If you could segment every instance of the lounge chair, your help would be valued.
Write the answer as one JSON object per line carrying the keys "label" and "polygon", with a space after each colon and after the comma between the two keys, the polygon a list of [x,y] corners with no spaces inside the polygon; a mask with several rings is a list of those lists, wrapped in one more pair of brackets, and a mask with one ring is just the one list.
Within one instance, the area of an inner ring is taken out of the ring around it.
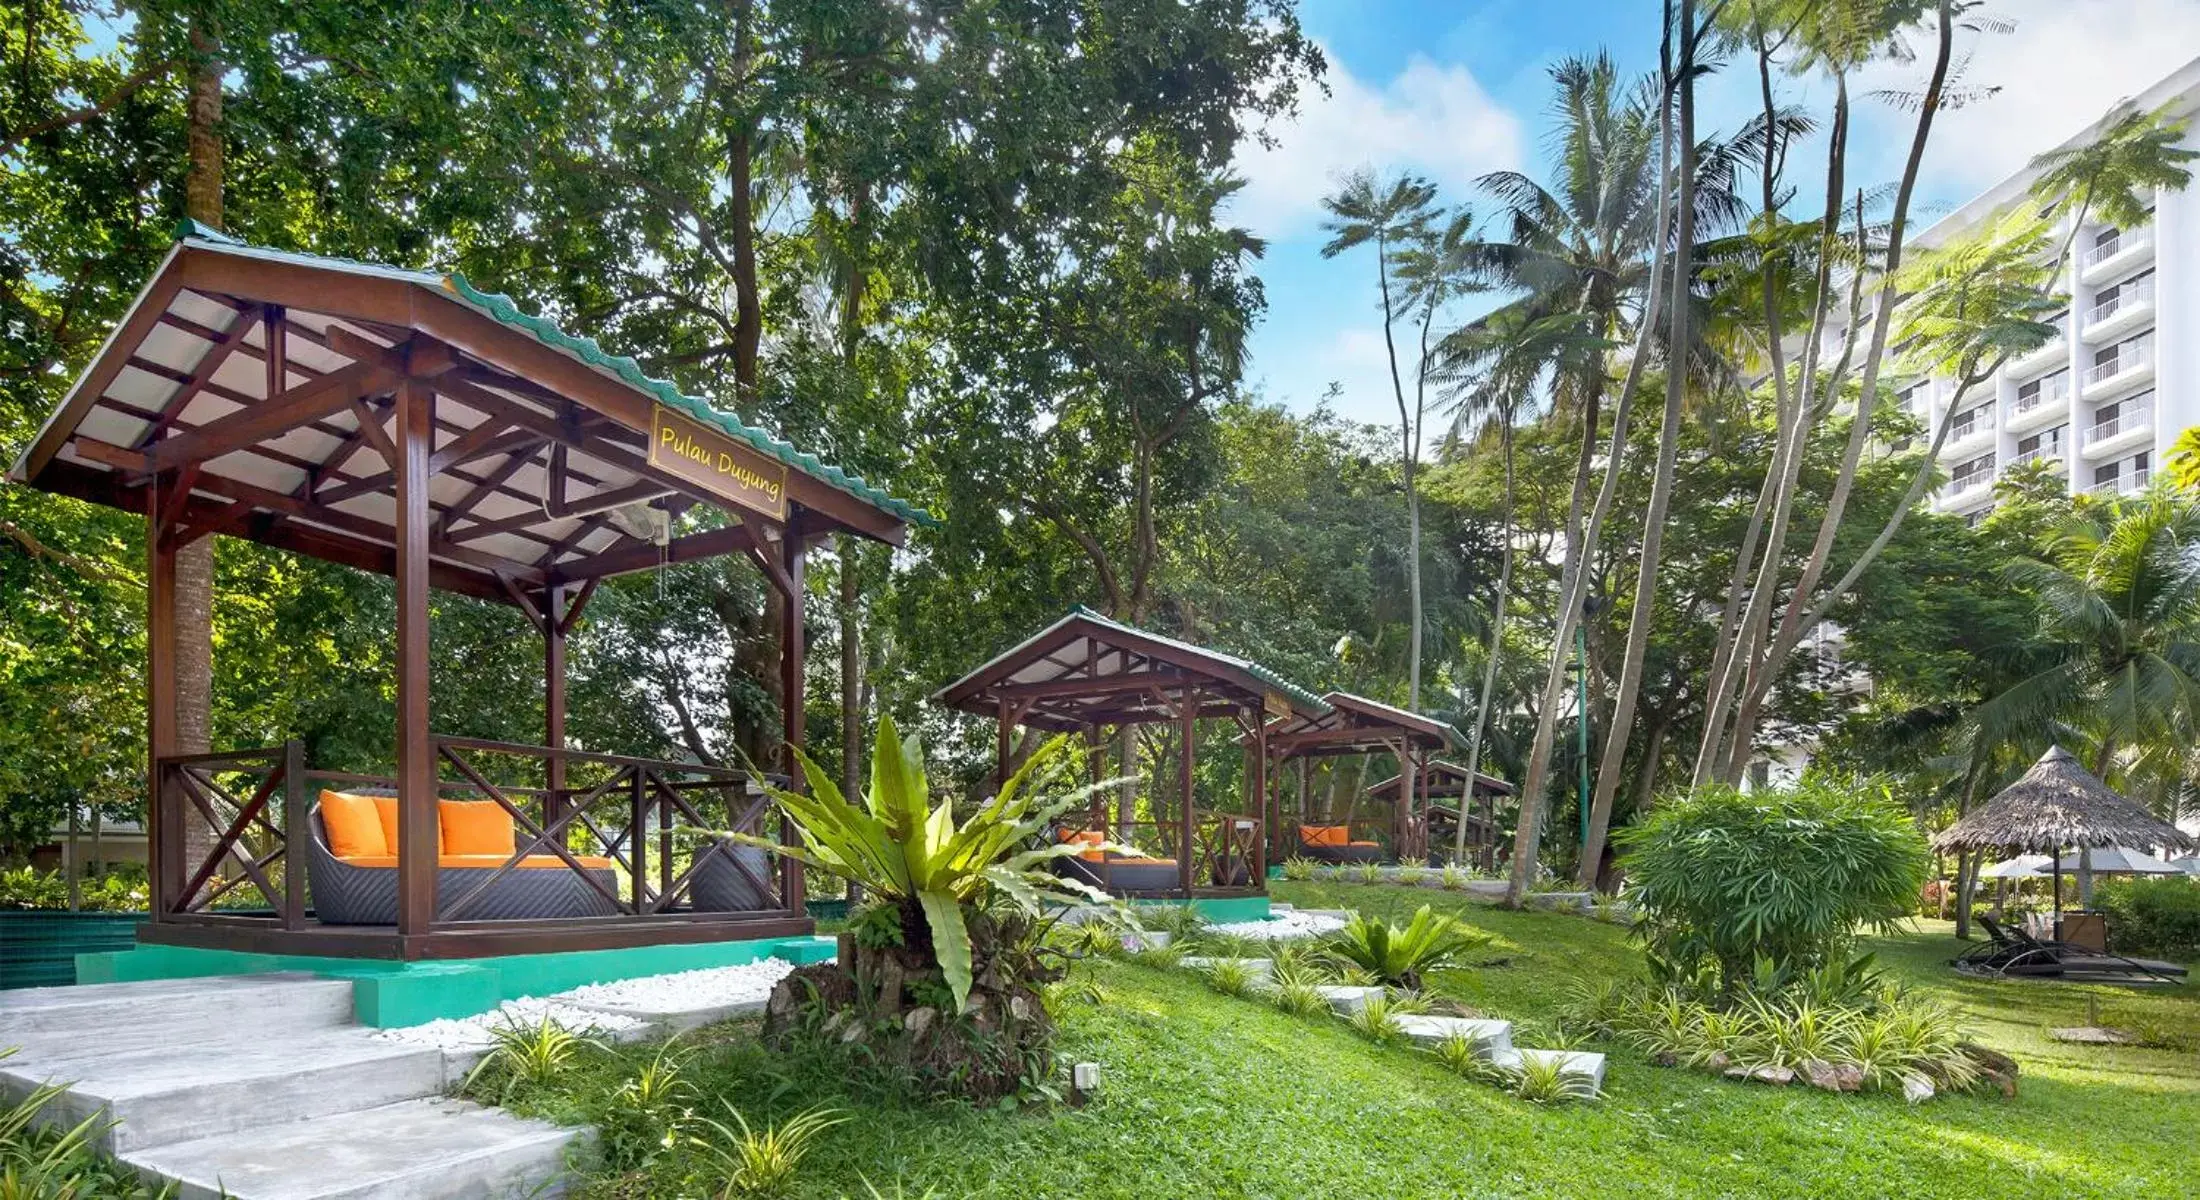
{"label": "lounge chair", "polygon": [[[511,870],[497,874],[519,847],[510,815],[492,802],[438,801],[439,843],[445,850],[437,860],[437,916],[465,920],[509,920],[616,915],[618,882],[609,859],[575,856],[589,876],[585,878],[554,854],[530,854]],[[308,877],[315,919],[331,925],[395,925],[398,918],[398,869],[388,835],[395,827],[394,792],[375,789],[343,793],[325,792],[309,814],[310,838]]]}
{"label": "lounge chair", "polygon": [[1351,840],[1347,825],[1302,825],[1297,828],[1298,854],[1318,862],[1333,865],[1382,863],[1388,860],[1388,855],[1381,843],[1369,840]]}
{"label": "lounge chair", "polygon": [[[1175,890],[1181,883],[1178,859],[1125,855],[1095,848],[1052,861],[1057,873],[1117,895],[1138,892]],[[1063,843],[1088,843],[1096,847],[1108,838],[1102,831],[1066,829],[1056,830],[1056,838]]]}
{"label": "lounge chair", "polygon": [[2096,952],[2064,942],[2038,939],[2021,929],[2008,927],[1989,915],[1978,918],[1990,939],[1989,944],[1972,950],[1951,961],[1959,970],[2006,977],[2049,978],[2078,982],[2130,983],[2137,984],[2182,982],[2188,969],[2175,963]]}

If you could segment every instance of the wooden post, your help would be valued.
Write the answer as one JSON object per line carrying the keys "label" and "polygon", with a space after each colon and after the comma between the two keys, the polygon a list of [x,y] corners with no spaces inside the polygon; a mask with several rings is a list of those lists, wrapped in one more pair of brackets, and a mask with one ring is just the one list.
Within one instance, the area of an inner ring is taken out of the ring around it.
{"label": "wooden post", "polygon": [[1181,748],[1179,768],[1180,820],[1178,857],[1180,887],[1186,901],[1192,897],[1195,851],[1195,824],[1193,811],[1195,742],[1198,705],[1197,696],[1188,690],[1181,700]]}
{"label": "wooden post", "polygon": [[1397,746],[1397,756],[1400,770],[1398,795],[1394,813],[1394,849],[1402,865],[1410,855],[1411,825],[1415,772],[1410,740],[1402,740]]}
{"label": "wooden post", "polygon": [[[1297,810],[1293,819],[1294,832],[1291,836],[1296,841],[1296,827],[1304,824],[1308,818],[1311,795],[1311,779],[1314,760],[1311,756],[1302,756],[1296,773],[1297,793]],[[1295,844],[1287,844],[1283,846],[1288,856],[1297,854],[1299,847]]]}
{"label": "wooden post", "polygon": [[543,592],[540,609],[544,642],[545,712],[544,746],[553,752],[546,756],[544,814],[545,827],[562,816],[566,803],[566,765],[562,755],[555,752],[565,749],[567,711],[566,688],[566,639],[563,620],[567,603],[567,590],[563,585],[551,584]]}
{"label": "wooden post", "polygon": [[1006,697],[997,698],[996,748],[996,766],[994,776],[994,787],[997,793],[1007,780],[1009,752],[1009,730],[1011,723],[1010,705]]}
{"label": "wooden post", "polygon": [[[801,537],[791,520],[780,540],[783,573],[787,584],[781,634],[781,680],[784,770],[790,778],[789,787],[799,790],[803,787],[803,773],[795,752],[803,746],[805,737],[804,704],[804,577],[805,555]],[[781,858],[782,889],[787,909],[798,918],[806,913],[802,864],[793,858]],[[791,823],[782,818],[781,842],[790,843],[796,835]]]}
{"label": "wooden post", "polygon": [[437,771],[429,725],[430,648],[429,643],[429,464],[434,438],[431,394],[422,382],[407,379],[397,387],[395,441],[399,456],[396,473],[396,774],[398,786],[398,925],[400,937],[426,936],[435,918],[438,850]]}
{"label": "wooden post", "polygon": [[1106,813],[1106,799],[1099,786],[1103,780],[1103,760],[1102,741],[1099,726],[1095,724],[1084,727],[1084,743],[1088,773],[1088,781],[1092,788],[1088,818],[1089,829],[1104,831],[1108,829]]}
{"label": "wooden post", "polygon": [[627,839],[629,848],[632,910],[637,917],[648,912],[646,896],[648,863],[648,849],[646,831],[648,805],[647,774],[641,766],[637,765],[629,768],[631,772],[629,803],[629,831]]}
{"label": "wooden post", "polygon": [[286,930],[303,929],[305,922],[306,856],[310,839],[305,755],[302,741],[292,738],[284,743],[283,842],[282,923]]}
{"label": "wooden post", "polygon": [[162,509],[181,504],[185,497],[173,495],[178,482],[174,474],[157,475],[150,490],[146,537],[148,557],[147,668],[148,757],[147,782],[148,853],[150,857],[151,917],[155,922],[165,919],[180,893],[183,881],[183,814],[170,804],[163,759],[178,752],[176,555],[172,542],[162,534]]}
{"label": "wooden post", "polygon": [[1252,711],[1254,743],[1254,790],[1258,800],[1253,813],[1266,826],[1252,840],[1254,844],[1251,883],[1255,888],[1265,891],[1268,859],[1268,842],[1274,825],[1269,821],[1270,801],[1269,754],[1265,713],[1257,708]]}

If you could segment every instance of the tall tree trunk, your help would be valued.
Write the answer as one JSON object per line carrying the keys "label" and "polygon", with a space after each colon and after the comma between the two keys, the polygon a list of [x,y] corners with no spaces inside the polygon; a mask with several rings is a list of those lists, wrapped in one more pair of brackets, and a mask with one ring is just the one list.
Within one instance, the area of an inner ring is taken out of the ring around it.
{"label": "tall tree trunk", "polygon": [[[212,613],[215,537],[202,537],[175,553],[174,583],[175,621],[174,683],[176,690],[176,750],[180,753],[204,753],[211,749],[211,700],[213,681]],[[223,66],[220,60],[219,31],[208,16],[194,16],[189,33],[192,61],[187,102],[187,171],[185,181],[185,214],[191,219],[218,231],[224,225]],[[214,848],[215,833],[204,821],[193,815],[184,820],[185,855],[190,864],[199,863]]]}
{"label": "tall tree trunk", "polygon": [[[1604,844],[1633,725],[1654,614],[1663,533],[1672,494],[1686,379],[1690,316],[1687,287],[1692,257],[1695,154],[1694,125],[1694,67],[1695,57],[1694,0],[1681,0],[1678,78],[1679,140],[1675,233],[1668,287],[1671,326],[1667,351],[1665,402],[1651,495],[1644,519],[1633,608],[1612,714],[1606,734],[1576,878],[1584,890],[1596,888]],[[1674,189],[1670,149],[1660,151],[1660,192]],[[1649,286],[1661,286],[1654,276]]]}
{"label": "tall tree trunk", "polygon": [[[842,783],[844,795],[854,797],[861,791],[863,746],[866,723],[861,611],[860,538],[845,532],[838,537],[840,568],[838,607],[842,728]],[[864,387],[860,369],[860,348],[867,277],[860,251],[867,190],[859,184],[851,193],[851,239],[858,244],[848,248],[842,288],[841,321],[842,357],[848,386],[860,392]]]}
{"label": "tall tree trunk", "polygon": [[[1582,455],[1577,463],[1568,521],[1567,544],[1561,575],[1561,595],[1544,685],[1537,703],[1537,725],[1523,772],[1514,849],[1505,902],[1511,907],[1520,907],[1534,881],[1556,725],[1574,633],[1586,596],[1590,564],[1623,467],[1633,396],[1640,384],[1659,310],[1660,290],[1652,285],[1635,338],[1625,379],[1615,405],[1603,481],[1586,521],[1580,520],[1597,438],[1597,410],[1606,371],[1600,363],[1585,396]],[[1648,279],[1655,280],[1662,274],[1671,216],[1671,189],[1660,190]],[[1660,140],[1670,138],[1670,96],[1661,101]]]}
{"label": "tall tree trunk", "polygon": [[1493,608],[1490,645],[1469,739],[1465,778],[1453,846],[1453,863],[1461,863],[1465,854],[1467,815],[1471,804],[1503,646],[1504,623],[1509,603],[1509,588],[1513,561],[1515,485],[1512,413],[1509,405],[1502,410],[1500,432],[1505,476],[1503,536],[1500,571]]}
{"label": "tall tree trunk", "polygon": [[1902,262],[1909,210],[1921,164],[1937,111],[1942,104],[1952,56],[1955,0],[1938,0],[1937,15],[1938,34],[1932,76],[1924,94],[1888,228],[1883,273],[1869,347],[1862,365],[1856,411],[1841,466],[1820,521],[1819,531],[1767,653],[1751,673],[1737,709],[1730,748],[1728,782],[1738,782],[1747,755],[1732,752],[1752,742],[1765,697],[1799,642],[1803,616],[1813,606],[1815,589],[1828,566],[1869,433],[1871,417],[1877,401],[1877,385],[1896,300],[1894,280]]}
{"label": "tall tree trunk", "polygon": [[[1394,338],[1394,309],[1387,276],[1388,246],[1386,238],[1377,238],[1378,275],[1387,359],[1400,421],[1402,478],[1408,511],[1409,647],[1409,707],[1417,711],[1419,706],[1423,626],[1419,512],[1416,485],[1417,432],[1415,422],[1404,395]],[[1422,365],[1425,373],[1426,355],[1426,327],[1424,323]]]}

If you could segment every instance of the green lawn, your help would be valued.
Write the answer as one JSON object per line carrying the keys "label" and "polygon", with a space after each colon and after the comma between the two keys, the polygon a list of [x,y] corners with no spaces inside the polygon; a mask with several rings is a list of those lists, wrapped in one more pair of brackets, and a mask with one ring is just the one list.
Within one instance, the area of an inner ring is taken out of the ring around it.
{"label": "green lawn", "polygon": [[[1082,967],[1104,998],[1063,1005],[1063,1058],[1104,1064],[1103,1097],[1087,1109],[1010,1113],[871,1104],[843,1094],[829,1075],[763,1053],[742,1024],[720,1028],[694,1068],[697,1080],[756,1119],[824,1100],[849,1109],[855,1120],[828,1133],[792,1194],[809,1197],[863,1195],[866,1180],[886,1194],[1009,1197],[1809,1196],[2180,1196],[2200,1194],[2200,1061],[2191,1051],[2079,1048],[2047,1042],[2045,1026],[2082,1023],[2092,994],[2109,1022],[2200,1034],[2200,1001],[2186,988],[2170,994],[1958,979],[1943,964],[1959,945],[1940,926],[1872,943],[1884,964],[1913,983],[1947,992],[1967,1009],[1982,1040],[2019,1058],[2024,1072],[2020,1098],[1945,1097],[1913,1110],[1890,1096],[1833,1096],[1802,1088],[1774,1089],[1653,1066],[1614,1047],[1604,1101],[1546,1110],[1452,1076],[1415,1052],[1375,1048],[1334,1020],[1302,1021],[1210,992],[1194,978],[1121,962]],[[1436,892],[1350,885],[1282,884],[1277,897],[1306,907],[1349,907],[1401,915],[1423,902],[1456,908],[1506,941],[1483,966],[1441,974],[1432,985],[1496,1015],[1531,1024],[1547,1018],[1576,981],[1632,972],[1637,964],[1621,929],[1574,916],[1499,911]],[[616,1072],[590,1072],[579,1092],[525,1096],[514,1107],[568,1117],[585,1112]],[[685,1166],[675,1160],[656,1173],[596,1182],[598,1195],[673,1195]]]}

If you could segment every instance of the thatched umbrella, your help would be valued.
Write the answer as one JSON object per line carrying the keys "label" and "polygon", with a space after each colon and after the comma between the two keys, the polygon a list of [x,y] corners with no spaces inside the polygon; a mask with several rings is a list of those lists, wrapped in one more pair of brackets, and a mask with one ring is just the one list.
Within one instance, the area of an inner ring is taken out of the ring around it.
{"label": "thatched umbrella", "polygon": [[[2068,751],[2053,745],[2027,773],[1984,805],[1933,837],[1932,844],[1937,851],[2035,852],[2056,855],[2066,846],[2079,850],[2079,883],[2082,905],[2091,903],[2092,848],[2123,845],[2158,849],[2200,849],[2200,842],[2114,791],[2087,770]],[[2060,873],[2056,875],[2055,909],[2060,909]]]}

